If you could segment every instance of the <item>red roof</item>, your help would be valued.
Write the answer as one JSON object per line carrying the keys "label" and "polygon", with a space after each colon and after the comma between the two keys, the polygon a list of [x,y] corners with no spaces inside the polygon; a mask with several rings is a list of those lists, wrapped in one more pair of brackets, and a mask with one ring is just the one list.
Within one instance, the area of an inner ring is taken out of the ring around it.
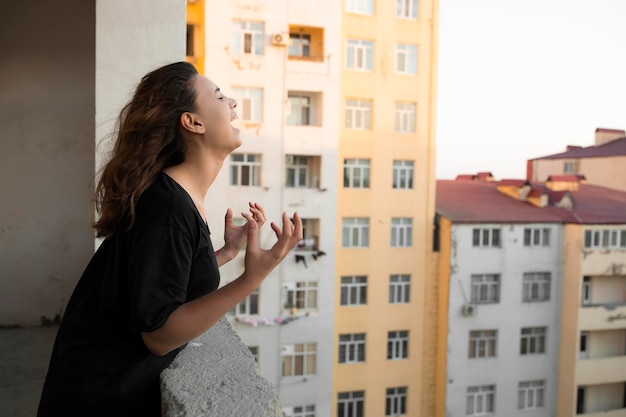
{"label": "red roof", "polygon": [[550,205],[543,207],[537,207],[528,202],[517,200],[497,190],[498,182],[437,180],[436,212],[457,223],[565,223],[588,224],[626,224],[626,192],[587,184],[579,184],[578,190],[569,192],[575,202],[574,209],[559,208],[552,205],[563,198],[564,192],[555,192],[546,188],[543,182],[532,183],[533,189],[545,189],[549,196]]}
{"label": "red roof", "polygon": [[568,146],[568,148],[565,152],[532,159],[529,160],[554,159],[572,159],[597,157],[618,156],[622,156],[626,155],[626,136],[597,146],[579,147]]}
{"label": "red roof", "polygon": [[580,182],[581,180],[585,180],[585,176],[583,175],[577,175],[571,174],[573,175],[550,175],[547,180],[547,181],[560,182]]}

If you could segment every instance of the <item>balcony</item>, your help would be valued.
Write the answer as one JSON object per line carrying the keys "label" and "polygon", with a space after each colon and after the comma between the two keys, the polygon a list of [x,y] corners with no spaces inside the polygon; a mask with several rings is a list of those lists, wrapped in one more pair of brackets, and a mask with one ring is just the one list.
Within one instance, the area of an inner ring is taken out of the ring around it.
{"label": "balcony", "polygon": [[612,383],[617,383],[623,381],[626,375],[626,356],[616,356],[612,357],[579,360],[576,365],[576,383],[579,385],[592,385]]}
{"label": "balcony", "polygon": [[580,311],[579,324],[579,328],[586,331],[601,330],[614,330],[626,328],[626,302],[621,302],[617,303],[595,304],[588,304],[583,306]]}
{"label": "balcony", "polygon": [[181,417],[202,416],[206,417],[229,416],[282,417],[280,402],[276,390],[269,382],[257,374],[256,364],[251,353],[234,331],[226,319],[222,319],[207,332],[192,342],[178,355],[174,361],[161,375],[161,390],[163,417]]}

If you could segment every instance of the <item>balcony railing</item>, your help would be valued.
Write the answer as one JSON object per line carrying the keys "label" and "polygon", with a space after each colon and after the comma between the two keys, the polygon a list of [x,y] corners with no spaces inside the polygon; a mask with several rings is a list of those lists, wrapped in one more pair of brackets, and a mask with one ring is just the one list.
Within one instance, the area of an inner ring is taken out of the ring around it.
{"label": "balcony railing", "polygon": [[584,305],[580,312],[580,328],[586,331],[612,329],[621,329],[626,328],[626,303],[612,303],[608,304],[602,304]]}
{"label": "balcony railing", "polygon": [[590,385],[614,383],[618,383],[623,382],[626,375],[626,356],[614,356],[601,358],[578,360],[576,367],[576,381],[578,385]]}
{"label": "balcony railing", "polygon": [[253,356],[232,328],[226,319],[222,319],[207,332],[187,345],[174,361],[161,375],[161,391],[163,417],[220,417],[227,416],[282,417],[280,401],[274,387],[266,380],[258,375],[256,366]]}

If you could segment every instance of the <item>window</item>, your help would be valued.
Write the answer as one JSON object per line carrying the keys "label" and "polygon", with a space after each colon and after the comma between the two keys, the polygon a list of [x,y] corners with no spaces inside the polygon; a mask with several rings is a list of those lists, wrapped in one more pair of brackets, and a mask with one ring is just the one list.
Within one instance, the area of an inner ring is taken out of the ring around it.
{"label": "window", "polygon": [[288,50],[288,55],[291,57],[310,57],[311,49],[311,37],[309,34],[299,33],[289,33],[290,40],[290,44]]}
{"label": "window", "polygon": [[566,161],[565,163],[564,161],[564,166],[563,173],[566,174],[574,174],[574,163],[570,161]]}
{"label": "window", "polygon": [[351,247],[369,247],[369,218],[342,218],[342,247],[348,248]]}
{"label": "window", "polygon": [[257,346],[248,346],[248,348],[252,355],[254,359],[257,364],[259,363],[259,347]]}
{"label": "window", "polygon": [[545,381],[528,381],[526,382],[520,382],[518,389],[518,409],[525,410],[529,410],[543,408],[545,400]]}
{"label": "window", "polygon": [[284,308],[289,309],[294,308],[308,310],[317,310],[317,282],[311,281],[306,281],[304,282],[293,282],[285,284],[284,303]]}
{"label": "window", "polygon": [[395,102],[395,124],[394,131],[400,133],[414,133],[416,124],[415,122],[416,118],[416,104],[407,102]]}
{"label": "window", "polygon": [[288,97],[289,102],[290,110],[287,120],[287,125],[311,125],[311,97],[306,95],[289,94]]}
{"label": "window", "polygon": [[342,306],[359,305],[365,305],[367,302],[367,276],[341,276],[340,303]]}
{"label": "window", "polygon": [[413,189],[414,161],[402,160],[394,160],[393,163],[393,183],[392,185],[394,189]]}
{"label": "window", "polygon": [[521,328],[520,352],[522,355],[541,354],[546,353],[546,337],[547,327],[536,327],[532,328]]}
{"label": "window", "polygon": [[234,23],[232,43],[232,54],[242,54],[263,55],[264,49],[264,23],[245,21],[235,21]]}
{"label": "window", "polygon": [[358,334],[343,334],[339,335],[339,363],[350,363],[365,362],[365,335],[363,332]]}
{"label": "window", "polygon": [[581,332],[580,335],[580,339],[579,344],[580,342],[579,351],[579,359],[588,359],[589,357],[589,333],[587,332]]}
{"label": "window", "polygon": [[596,249],[622,249],[626,248],[626,230],[610,230],[607,229],[603,230],[585,230],[584,246],[585,248]]}
{"label": "window", "polygon": [[500,247],[500,229],[494,228],[473,228],[473,238],[472,243],[474,247]]}
{"label": "window", "polygon": [[402,359],[406,359],[408,356],[408,331],[388,331],[387,355],[387,359],[395,360]]}
{"label": "window", "polygon": [[345,118],[345,127],[348,129],[354,129],[359,130],[371,129],[372,125],[372,100],[348,99],[346,101]]}
{"label": "window", "polygon": [[549,246],[550,242],[550,229],[546,228],[524,228],[524,246]]}
{"label": "window", "polygon": [[347,50],[346,54],[347,64],[347,69],[365,71],[373,71],[373,49],[374,45],[372,41],[368,41],[355,39],[347,39]]}
{"label": "window", "polygon": [[373,15],[374,9],[374,0],[346,0],[346,12],[360,14]]}
{"label": "window", "polygon": [[523,273],[523,302],[548,301],[550,298],[550,292],[551,274],[548,272],[532,272],[532,273]]}
{"label": "window", "polygon": [[499,303],[500,285],[500,274],[477,274],[471,276],[471,299],[472,303],[482,304]]}
{"label": "window", "polygon": [[369,188],[370,180],[370,159],[344,159],[344,188]]}
{"label": "window", "polygon": [[397,0],[397,11],[396,15],[400,18],[417,19],[417,14],[418,0]]}
{"label": "window", "polygon": [[304,344],[284,345],[281,352],[282,362],[282,377],[315,375],[316,371],[316,343],[306,343]]}
{"label": "window", "polygon": [[191,57],[195,56],[196,55],[195,50],[195,44],[194,40],[195,36],[194,36],[196,28],[195,25],[189,24],[187,24],[186,39],[186,56]]}
{"label": "window", "polygon": [[255,154],[231,154],[231,185],[246,186],[260,186],[261,161],[261,155]]}
{"label": "window", "polygon": [[591,304],[591,277],[589,276],[584,276],[583,278],[582,295],[582,305],[587,305]]}
{"label": "window", "polygon": [[237,102],[238,116],[242,121],[257,122],[262,122],[262,116],[263,90],[259,88],[235,87],[233,90],[233,95]]}
{"label": "window", "polygon": [[308,157],[304,156],[288,155],[286,157],[286,187],[293,187],[306,188],[308,185],[308,163],[309,165]]}
{"label": "window", "polygon": [[478,331],[469,331],[469,358],[477,358],[494,357],[496,356],[497,342],[497,330],[478,330]]}
{"label": "window", "polygon": [[410,275],[405,274],[390,275],[389,302],[392,304],[396,304],[409,303],[410,299]]}
{"label": "window", "polygon": [[413,75],[417,74],[417,69],[418,57],[417,53],[418,49],[417,45],[413,44],[396,44],[396,72],[400,74]]}
{"label": "window", "polygon": [[315,410],[315,404],[307,405],[289,407],[282,407],[283,416],[288,417],[316,417]]}
{"label": "window", "polygon": [[412,218],[392,218],[391,223],[391,247],[412,247]]}
{"label": "window", "polygon": [[259,290],[257,289],[246,297],[245,299],[232,309],[230,310],[229,315],[259,315]]}
{"label": "window", "polygon": [[396,387],[394,388],[388,388],[386,391],[386,411],[385,416],[393,416],[406,415],[407,387]]}
{"label": "window", "polygon": [[337,417],[364,417],[364,391],[354,391],[352,392],[348,392],[338,393],[337,404]]}
{"label": "window", "polygon": [[492,414],[495,412],[495,385],[486,385],[482,386],[467,387],[467,392],[466,415],[474,416],[478,416]]}

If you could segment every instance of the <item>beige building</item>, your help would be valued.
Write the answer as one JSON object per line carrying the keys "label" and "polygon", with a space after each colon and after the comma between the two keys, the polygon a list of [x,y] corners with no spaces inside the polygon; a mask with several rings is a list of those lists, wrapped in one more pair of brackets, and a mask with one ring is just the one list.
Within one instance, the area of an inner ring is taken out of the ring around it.
{"label": "beige building", "polygon": [[619,190],[626,191],[626,132],[622,130],[598,128],[595,132],[595,140],[593,145],[588,147],[574,146],[568,146],[565,152],[527,160],[527,179],[534,181],[545,181],[549,176],[562,175],[575,175],[583,177],[591,184],[599,185]]}

